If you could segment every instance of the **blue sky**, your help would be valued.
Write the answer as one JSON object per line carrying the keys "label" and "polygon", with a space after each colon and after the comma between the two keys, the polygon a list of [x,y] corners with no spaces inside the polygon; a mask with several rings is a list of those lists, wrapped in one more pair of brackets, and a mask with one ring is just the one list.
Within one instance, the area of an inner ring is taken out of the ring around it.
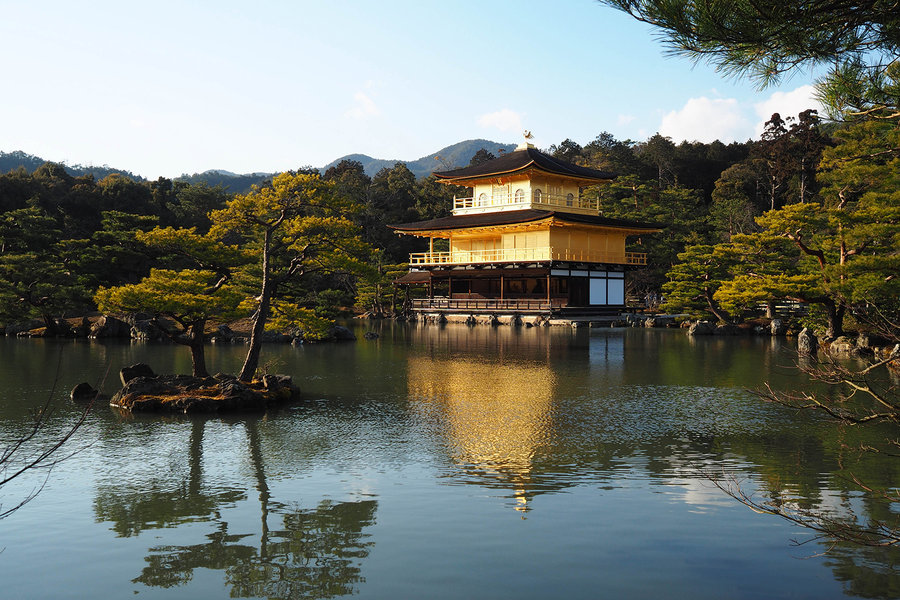
{"label": "blue sky", "polygon": [[740,141],[755,137],[773,111],[792,116],[811,106],[811,75],[801,72],[779,86],[759,91],[752,82],[725,78],[706,65],[668,56],[653,29],[593,0],[556,2],[347,0],[230,2],[135,2],[4,2],[0,30],[0,50],[6,59],[0,101],[0,151],[21,150],[60,162],[116,166],[153,179],[219,168],[241,173],[320,166],[349,153],[365,153],[378,158],[412,160],[464,139],[483,138],[518,144],[524,129],[532,130],[539,148],[570,138],[584,145],[606,130],[620,139],[644,140],[658,131],[674,139]]}

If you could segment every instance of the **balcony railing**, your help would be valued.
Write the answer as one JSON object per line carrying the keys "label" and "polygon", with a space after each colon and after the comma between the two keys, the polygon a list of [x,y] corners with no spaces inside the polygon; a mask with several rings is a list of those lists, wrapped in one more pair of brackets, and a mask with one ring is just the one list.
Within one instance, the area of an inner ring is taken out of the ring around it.
{"label": "balcony railing", "polygon": [[463,310],[468,312],[491,311],[538,312],[545,312],[561,308],[566,306],[567,300],[562,298],[544,299],[492,299],[482,298],[450,299],[445,298],[419,299],[412,300],[411,307],[417,310]]}
{"label": "balcony railing", "polygon": [[454,212],[459,211],[463,212],[476,209],[482,209],[506,207],[521,207],[572,208],[599,212],[599,201],[595,199],[589,199],[576,196],[547,194],[539,194],[510,195],[506,194],[490,195],[480,195],[476,197],[454,198],[453,208]]}
{"label": "balcony railing", "polygon": [[531,248],[493,249],[488,250],[414,253],[410,255],[410,265],[415,266],[459,265],[470,264],[548,261],[560,261],[638,265],[646,265],[647,254],[630,252],[620,253],[590,250],[555,249],[548,247]]}

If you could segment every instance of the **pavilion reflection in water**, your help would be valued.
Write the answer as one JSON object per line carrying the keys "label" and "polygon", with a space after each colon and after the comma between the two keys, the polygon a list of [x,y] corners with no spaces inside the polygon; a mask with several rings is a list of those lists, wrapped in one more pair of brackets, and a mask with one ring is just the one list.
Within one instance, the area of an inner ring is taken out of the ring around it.
{"label": "pavilion reflection in water", "polygon": [[517,510],[527,511],[529,501],[539,490],[532,477],[536,453],[550,442],[553,434],[552,409],[556,379],[548,364],[509,361],[483,362],[463,357],[429,358],[416,357],[409,360],[408,385],[412,407],[444,434],[451,458],[479,483],[493,487],[512,488]]}

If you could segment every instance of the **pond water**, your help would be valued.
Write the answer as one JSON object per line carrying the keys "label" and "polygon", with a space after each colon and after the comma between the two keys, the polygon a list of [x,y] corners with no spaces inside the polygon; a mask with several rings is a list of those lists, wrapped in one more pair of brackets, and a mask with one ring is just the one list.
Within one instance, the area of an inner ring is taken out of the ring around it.
{"label": "pond water", "polygon": [[[339,345],[267,346],[262,357],[269,371],[294,375],[306,401],[263,415],[210,418],[125,416],[99,405],[65,448],[78,451],[48,472],[35,472],[0,489],[0,503],[7,508],[43,484],[37,497],[0,523],[0,598],[335,598],[352,594],[364,598],[785,598],[900,597],[896,552],[834,546],[811,540],[811,533],[775,517],[754,513],[713,486],[707,476],[734,476],[745,491],[830,511],[853,505],[865,515],[882,516],[883,507],[858,496],[841,464],[876,485],[896,486],[897,474],[890,460],[859,459],[845,448],[885,431],[841,431],[818,417],[763,403],[746,390],[770,382],[781,389],[805,386],[786,341],[763,338],[690,338],[681,331],[656,330],[480,327],[357,323],[359,342]],[[34,410],[50,397],[55,407],[41,440],[51,440],[79,415],[65,396],[75,383],[87,381],[115,392],[120,367],[146,361],[158,372],[190,372],[185,348],[137,343],[0,339],[0,447],[28,429]],[[238,370],[246,348],[214,346],[207,350],[210,372]],[[381,337],[364,341],[360,334],[374,328]]]}

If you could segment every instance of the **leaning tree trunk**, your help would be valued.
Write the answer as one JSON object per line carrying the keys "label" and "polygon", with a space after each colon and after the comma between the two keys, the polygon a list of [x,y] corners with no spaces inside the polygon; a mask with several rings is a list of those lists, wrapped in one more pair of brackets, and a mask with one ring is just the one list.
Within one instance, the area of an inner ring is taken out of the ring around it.
{"label": "leaning tree trunk", "polygon": [[704,288],[704,295],[710,312],[720,320],[727,324],[731,325],[733,321],[733,317],[726,311],[720,307],[714,299],[712,290],[708,286]]}
{"label": "leaning tree trunk", "polygon": [[253,326],[247,355],[238,378],[242,381],[247,382],[251,381],[255,375],[258,368],[266,322],[268,316],[270,301],[270,292],[266,289],[268,286],[264,284],[263,292],[257,312],[253,320]]}
{"label": "leaning tree trunk", "polygon": [[251,382],[258,368],[265,328],[271,301],[272,288],[271,276],[269,270],[269,259],[271,232],[267,230],[264,237],[263,248],[262,282],[258,308],[253,320],[253,324],[248,352],[239,375],[239,381]]}

